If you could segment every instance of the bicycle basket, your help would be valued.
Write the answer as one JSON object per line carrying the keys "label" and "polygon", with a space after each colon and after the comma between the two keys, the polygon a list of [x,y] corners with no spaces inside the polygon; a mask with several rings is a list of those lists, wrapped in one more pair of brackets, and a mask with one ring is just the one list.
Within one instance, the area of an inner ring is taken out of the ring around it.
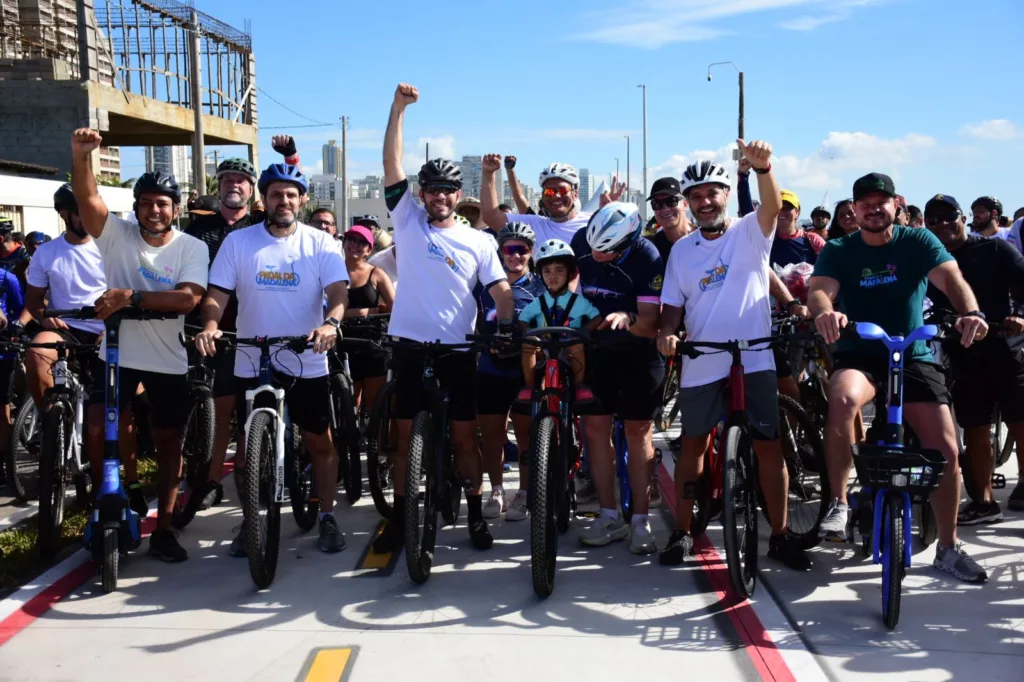
{"label": "bicycle basket", "polygon": [[858,478],[861,484],[875,489],[882,488],[898,491],[905,491],[918,498],[925,498],[928,492],[938,485],[942,477],[946,459],[939,451],[931,449],[910,449],[897,446],[864,444],[853,447],[853,457]]}

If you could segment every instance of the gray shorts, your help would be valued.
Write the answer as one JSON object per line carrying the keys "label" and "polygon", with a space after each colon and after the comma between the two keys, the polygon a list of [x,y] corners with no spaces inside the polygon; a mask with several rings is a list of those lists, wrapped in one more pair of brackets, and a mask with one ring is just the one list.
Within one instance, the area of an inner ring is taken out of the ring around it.
{"label": "gray shorts", "polygon": [[[727,379],[700,386],[680,388],[678,400],[682,432],[684,436],[696,437],[710,433],[727,413],[726,390]],[[769,370],[745,374],[745,383],[747,413],[753,436],[755,440],[775,440],[778,436],[779,407],[776,371]]]}

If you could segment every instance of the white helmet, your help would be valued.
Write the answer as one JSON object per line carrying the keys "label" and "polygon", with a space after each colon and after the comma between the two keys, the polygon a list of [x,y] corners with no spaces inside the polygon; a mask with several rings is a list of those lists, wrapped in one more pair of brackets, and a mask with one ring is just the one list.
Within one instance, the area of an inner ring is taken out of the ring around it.
{"label": "white helmet", "polygon": [[546,180],[555,179],[560,179],[566,181],[575,188],[578,188],[580,183],[578,172],[573,166],[555,162],[541,172],[539,179],[539,183],[542,188]]}
{"label": "white helmet", "polygon": [[689,190],[697,186],[709,184],[719,184],[728,188],[732,186],[729,174],[725,167],[709,160],[688,165],[681,178],[681,191],[685,198]]}
{"label": "white helmet", "polygon": [[570,259],[575,263],[575,254],[570,245],[562,240],[556,239],[550,239],[540,244],[537,248],[535,262],[537,268],[539,269],[544,262],[559,258],[565,258]]}
{"label": "white helmet", "polygon": [[600,209],[591,216],[586,228],[586,236],[588,244],[593,250],[605,253],[620,251],[634,243],[641,231],[641,222],[638,208],[635,204],[620,202],[611,202]]}

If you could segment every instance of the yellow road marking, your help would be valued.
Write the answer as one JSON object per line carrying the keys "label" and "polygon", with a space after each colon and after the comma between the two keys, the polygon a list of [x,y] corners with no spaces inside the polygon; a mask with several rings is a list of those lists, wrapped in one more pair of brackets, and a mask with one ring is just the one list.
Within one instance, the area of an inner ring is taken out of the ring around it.
{"label": "yellow road marking", "polygon": [[304,678],[304,682],[341,682],[352,654],[352,648],[337,648],[333,649],[322,649],[317,652]]}
{"label": "yellow road marking", "polygon": [[392,556],[390,552],[381,554],[375,552],[372,548],[373,541],[382,533],[387,523],[382,521],[378,525],[377,531],[372,538],[367,552],[361,564],[358,569],[382,569],[388,566]]}

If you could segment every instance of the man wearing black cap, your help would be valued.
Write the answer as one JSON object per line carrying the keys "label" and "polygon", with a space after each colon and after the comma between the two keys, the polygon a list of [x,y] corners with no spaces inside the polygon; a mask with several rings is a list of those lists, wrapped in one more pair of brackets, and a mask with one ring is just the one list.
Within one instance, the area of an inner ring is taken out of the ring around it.
{"label": "man wearing black cap", "polygon": [[683,237],[692,232],[694,228],[688,221],[686,214],[688,203],[682,194],[679,181],[673,177],[666,177],[656,180],[652,186],[649,200],[660,230],[649,240],[654,244],[662,258],[662,262],[666,264],[673,244]]}
{"label": "man wearing black cap", "polygon": [[831,213],[823,206],[817,206],[811,211],[812,231],[824,239],[826,238],[828,225],[831,219]]}
{"label": "man wearing black cap", "polygon": [[[1005,334],[994,334],[968,348],[952,342],[943,345],[949,355],[953,373],[952,397],[957,421],[966,434],[966,456],[970,460],[974,486],[982,494],[964,507],[957,518],[960,525],[973,525],[1003,520],[1001,510],[993,498],[991,476],[994,466],[990,429],[997,416],[1007,423],[1011,436],[1016,443],[1019,469],[1024,472],[1024,358],[1021,351],[1024,346],[1024,311],[1011,300],[1011,292],[1019,299],[1024,289],[1024,257],[1005,240],[985,238],[977,233],[968,233],[965,218],[957,201],[949,195],[936,195],[926,204],[924,212],[928,228],[946,247],[956,260],[967,282],[977,295],[979,307],[991,324],[1002,326]],[[936,309],[953,310],[948,298],[933,286],[929,286],[928,295]],[[1024,510],[1024,484],[1018,482],[1009,500],[1009,509]]]}
{"label": "man wearing black cap", "polygon": [[[850,470],[855,419],[863,406],[874,400],[877,389],[885,390],[888,372],[887,352],[881,343],[839,335],[850,319],[877,324],[890,335],[906,335],[923,324],[923,304],[926,286],[930,282],[946,296],[960,316],[956,324],[964,348],[985,337],[988,330],[985,317],[954,259],[930,231],[894,226],[898,203],[891,177],[873,172],[853,183],[854,210],[860,230],[828,243],[819,256],[810,285],[809,306],[826,344],[839,342],[831,377],[825,448],[834,499],[819,531],[823,539],[844,542],[849,511],[846,494]],[[967,582],[984,582],[988,575],[957,543],[956,529],[959,488],[958,445],[943,374],[926,343],[920,341],[909,348],[904,369],[904,418],[919,438],[922,447],[939,450],[947,461],[942,481],[932,498],[939,536],[934,566]],[[833,309],[833,301],[838,301],[840,310]]]}

